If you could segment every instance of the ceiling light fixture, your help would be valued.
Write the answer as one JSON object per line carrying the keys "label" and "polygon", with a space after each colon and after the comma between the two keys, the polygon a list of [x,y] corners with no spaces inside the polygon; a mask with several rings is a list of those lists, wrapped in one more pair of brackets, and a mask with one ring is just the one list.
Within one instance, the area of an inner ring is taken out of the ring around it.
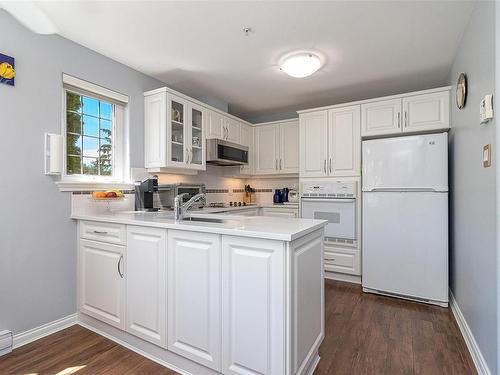
{"label": "ceiling light fixture", "polygon": [[297,78],[301,78],[309,76],[316,72],[321,66],[321,61],[318,55],[308,52],[300,52],[287,56],[283,61],[280,67],[280,69],[290,76]]}

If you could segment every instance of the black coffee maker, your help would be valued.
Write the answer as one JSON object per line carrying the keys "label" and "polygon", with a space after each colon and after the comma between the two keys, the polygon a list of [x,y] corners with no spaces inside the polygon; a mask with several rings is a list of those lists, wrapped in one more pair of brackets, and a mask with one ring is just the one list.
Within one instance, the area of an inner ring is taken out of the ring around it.
{"label": "black coffee maker", "polygon": [[135,211],[158,211],[158,208],[154,208],[154,194],[158,189],[158,178],[156,175],[145,179],[141,181],[136,181],[134,185],[135,185]]}

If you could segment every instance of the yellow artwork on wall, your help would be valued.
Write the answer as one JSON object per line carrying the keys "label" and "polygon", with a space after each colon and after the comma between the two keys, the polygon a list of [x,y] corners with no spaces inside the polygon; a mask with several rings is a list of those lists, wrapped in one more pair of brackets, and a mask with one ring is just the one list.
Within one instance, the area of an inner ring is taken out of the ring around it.
{"label": "yellow artwork on wall", "polygon": [[11,86],[14,86],[15,76],[15,58],[0,53],[0,83],[4,83]]}

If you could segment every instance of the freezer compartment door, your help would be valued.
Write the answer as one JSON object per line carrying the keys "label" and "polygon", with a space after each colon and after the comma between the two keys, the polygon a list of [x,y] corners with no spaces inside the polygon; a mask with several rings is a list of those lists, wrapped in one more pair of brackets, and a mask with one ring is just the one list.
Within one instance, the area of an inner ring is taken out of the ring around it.
{"label": "freezer compartment door", "polygon": [[362,279],[363,287],[397,294],[443,302],[448,302],[448,193],[414,192],[363,192],[363,211],[362,224],[363,243],[362,258],[363,268]]}
{"label": "freezer compartment door", "polygon": [[448,191],[448,148],[447,133],[422,135],[363,141],[362,148],[363,160],[362,164],[363,182],[363,191],[370,191],[387,189],[391,190],[398,189]]}

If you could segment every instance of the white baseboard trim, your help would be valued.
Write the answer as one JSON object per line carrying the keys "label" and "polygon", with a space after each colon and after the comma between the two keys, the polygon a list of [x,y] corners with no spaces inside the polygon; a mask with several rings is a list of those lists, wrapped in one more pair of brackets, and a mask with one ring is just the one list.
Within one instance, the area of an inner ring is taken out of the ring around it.
{"label": "white baseboard trim", "polygon": [[327,279],[345,282],[353,283],[357,284],[361,284],[361,276],[337,273],[325,271],[324,276],[325,279]]}
{"label": "white baseboard trim", "polygon": [[491,371],[490,371],[486,362],[481,352],[472,332],[469,327],[465,318],[462,313],[458,304],[450,288],[449,294],[450,298],[450,305],[452,312],[459,327],[461,333],[465,341],[474,363],[477,371],[479,375],[491,375]]}
{"label": "white baseboard trim", "polygon": [[15,349],[22,346],[44,337],[76,324],[78,320],[77,314],[75,313],[32,329],[13,335],[13,348]]}
{"label": "white baseboard trim", "polygon": [[160,358],[155,356],[128,343],[116,337],[90,325],[83,322],[79,320],[77,324],[98,334],[130,350],[135,352],[144,357],[153,361],[182,375],[195,375],[182,369],[167,362]]}
{"label": "white baseboard trim", "polygon": [[307,371],[307,375],[313,375],[314,372],[316,368],[320,361],[320,357],[319,354],[316,353],[315,357],[314,358],[313,362],[312,362],[308,372]]}

